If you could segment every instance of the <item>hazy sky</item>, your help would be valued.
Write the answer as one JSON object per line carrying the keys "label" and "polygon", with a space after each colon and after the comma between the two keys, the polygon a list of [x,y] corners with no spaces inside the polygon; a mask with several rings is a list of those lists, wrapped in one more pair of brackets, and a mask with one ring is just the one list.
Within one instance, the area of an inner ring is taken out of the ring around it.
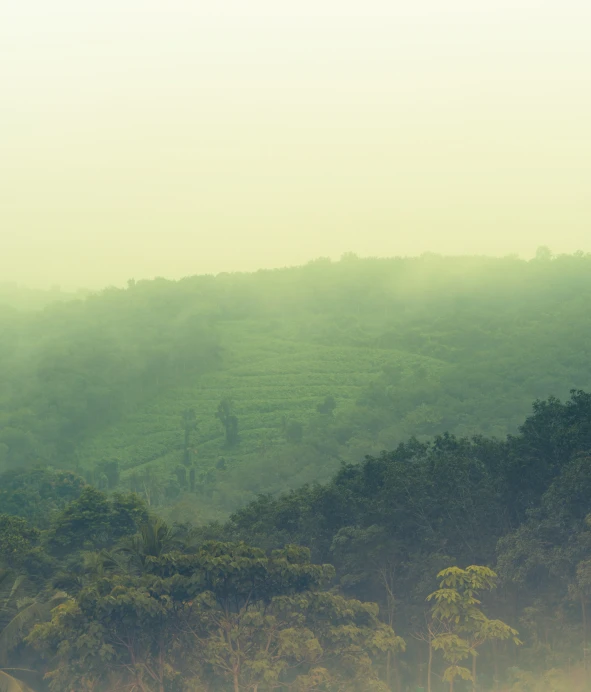
{"label": "hazy sky", "polygon": [[547,244],[556,252],[591,251],[591,1],[583,0],[5,0],[0,2],[0,280],[17,280],[32,285],[95,286],[137,278],[252,269],[300,263],[321,255],[336,257],[349,249],[363,255],[418,254],[425,251],[532,255],[538,245]]}

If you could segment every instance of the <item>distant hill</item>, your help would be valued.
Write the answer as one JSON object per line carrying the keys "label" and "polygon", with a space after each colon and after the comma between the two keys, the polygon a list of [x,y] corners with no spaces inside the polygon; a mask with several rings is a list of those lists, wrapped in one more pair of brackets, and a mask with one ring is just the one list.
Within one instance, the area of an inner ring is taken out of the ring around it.
{"label": "distant hill", "polygon": [[217,519],[263,492],[275,492],[330,477],[343,461],[357,461],[415,435],[421,440],[445,431],[463,435],[503,436],[514,431],[530,410],[532,399],[567,395],[571,388],[591,389],[591,256],[582,254],[552,258],[542,253],[535,259],[423,256],[419,258],[316,260],[302,267],[260,272],[133,282],[125,289],[112,289],[78,300],[47,304],[42,310],[0,310],[0,468],[41,464],[79,470],[100,487],[131,488],[147,495],[152,503],[166,506],[172,519]]}
{"label": "distant hill", "polygon": [[0,281],[0,312],[8,309],[25,310],[37,310],[42,309],[53,303],[73,300],[83,298],[87,296],[89,292],[82,290],[75,292],[67,292],[56,286],[48,290],[28,288],[15,283],[3,282]]}

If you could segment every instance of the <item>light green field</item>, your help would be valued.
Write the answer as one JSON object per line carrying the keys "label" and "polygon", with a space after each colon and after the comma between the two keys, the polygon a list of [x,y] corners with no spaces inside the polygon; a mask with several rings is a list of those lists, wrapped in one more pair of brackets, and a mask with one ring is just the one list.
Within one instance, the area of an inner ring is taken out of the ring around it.
{"label": "light green field", "polygon": [[[283,419],[301,422],[304,426],[317,415],[315,406],[330,394],[335,398],[339,409],[353,406],[367,385],[387,367],[409,372],[419,364],[435,376],[447,366],[438,360],[386,349],[351,347],[332,347],[245,336],[237,347],[224,353],[224,370],[206,374],[162,394],[84,444],[80,451],[81,466],[91,466],[103,459],[115,458],[120,461],[124,478],[134,470],[149,465],[162,471],[176,466],[182,459],[183,432],[181,426],[182,411],[191,407],[196,413],[198,428],[193,437],[193,459],[200,469],[211,469],[221,455],[229,465],[237,464],[254,455],[287,445],[281,430]],[[233,399],[240,426],[240,444],[234,449],[226,449],[222,426],[214,415],[220,400],[226,397]]]}

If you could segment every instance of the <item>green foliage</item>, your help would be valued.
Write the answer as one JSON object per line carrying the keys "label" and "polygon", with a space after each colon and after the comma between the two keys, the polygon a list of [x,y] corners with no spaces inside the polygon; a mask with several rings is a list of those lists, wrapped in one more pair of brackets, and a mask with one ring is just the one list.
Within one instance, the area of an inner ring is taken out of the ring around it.
{"label": "green foliage", "polygon": [[440,572],[437,576],[441,580],[439,589],[427,597],[428,601],[434,600],[432,613],[435,618],[451,623],[461,628],[472,627],[475,622],[483,618],[478,606],[482,603],[477,597],[479,591],[491,589],[495,587],[496,574],[489,567],[472,565],[463,570],[457,567],[450,567]]}
{"label": "green foliage", "polygon": [[158,520],[148,523],[136,537],[121,544],[122,553],[130,558],[128,563],[116,563],[105,553],[87,561],[90,580],[78,593],[53,609],[50,621],[36,625],[26,640],[47,657],[50,667],[46,675],[52,689],[108,690],[118,685],[149,691],[225,689],[226,681],[236,690],[271,690],[283,685],[306,691],[314,681],[315,689],[384,690],[371,659],[404,648],[404,642],[387,626],[379,622],[377,607],[318,589],[332,578],[332,567],[311,564],[309,550],[292,546],[268,554],[244,544],[208,542],[195,549],[175,538],[165,524]]}
{"label": "green foliage", "polygon": [[0,506],[5,513],[22,517],[38,527],[45,527],[54,511],[63,509],[67,503],[79,497],[85,485],[85,480],[72,472],[49,468],[36,468],[28,470],[17,470],[7,471],[0,475]]}
{"label": "green foliage", "polygon": [[139,496],[115,494],[111,500],[105,494],[88,485],[82,492],[79,498],[70,503],[65,509],[54,518],[48,533],[48,543],[54,552],[61,554],[82,549],[87,544],[99,547],[108,547],[121,537],[135,533],[139,525],[147,519],[147,508]]}
{"label": "green foliage", "polygon": [[49,619],[52,608],[68,597],[60,592],[36,593],[30,589],[35,586],[24,573],[16,574],[11,570],[0,571],[0,690],[11,692],[35,692],[26,681],[36,678],[36,685],[40,676],[25,665],[18,665],[18,650],[22,649],[25,638],[36,623]]}
{"label": "green foliage", "polygon": [[20,566],[24,561],[26,556],[33,548],[39,537],[39,531],[29,525],[27,521],[19,517],[12,516],[7,514],[0,514],[0,566],[6,566],[10,568],[14,568]]}
{"label": "green foliage", "polygon": [[[456,678],[471,681],[476,689],[476,665],[477,647],[489,641],[512,639],[516,645],[521,644],[516,631],[500,620],[489,620],[480,609],[481,602],[478,597],[480,591],[489,591],[495,588],[497,576],[493,570],[485,566],[472,565],[465,569],[450,567],[439,572],[440,588],[427,597],[427,601],[433,601],[431,613],[432,618],[443,626],[443,631],[432,639],[431,645],[433,649],[442,651],[444,660],[449,664],[443,674],[443,679],[449,683],[452,690]],[[459,663],[472,656],[472,672]]]}
{"label": "green foliage", "polygon": [[[30,546],[17,544],[25,534],[23,520],[4,519],[6,535],[24,552],[12,590],[26,589],[6,623],[22,642],[8,651],[15,666],[20,655],[48,673],[53,689],[105,689],[122,684],[150,690],[229,688],[266,690],[280,684],[303,690],[383,690],[407,683],[424,655],[418,646],[428,645],[429,680],[438,676],[451,686],[477,680],[483,683],[513,665],[505,643],[520,644],[516,630],[505,621],[518,621],[526,635],[520,658],[525,666],[564,665],[562,655],[580,643],[580,617],[585,638],[591,542],[587,481],[589,395],[574,391],[569,401],[538,402],[518,434],[503,441],[442,435],[429,442],[410,441],[356,465],[346,463],[328,484],[307,487],[275,498],[265,496],[236,513],[227,524],[196,528],[183,524],[171,526],[152,513],[137,495],[106,494],[89,485],[63,509],[52,514],[48,527],[36,532]],[[536,496],[512,486],[544,458],[547,487]],[[497,558],[504,587],[496,593],[497,573],[485,564],[457,567],[477,553],[491,566]],[[45,609],[58,587],[70,595],[55,604],[49,621]],[[391,626],[410,637],[408,653]],[[525,586],[518,609],[511,590]],[[432,573],[439,573],[439,589],[433,591]],[[433,607],[425,622],[425,598]]]}
{"label": "green foliage", "polygon": [[[579,660],[589,640],[589,612],[588,563],[591,552],[591,503],[588,483],[591,476],[590,395],[576,390],[565,403],[554,399],[538,402],[518,433],[502,441],[479,437],[463,439],[446,434],[429,442],[409,441],[387,453],[368,457],[360,464],[344,464],[331,481],[323,485],[313,485],[274,497],[267,495],[234,514],[226,526],[209,529],[215,534],[271,548],[294,542],[310,546],[314,560],[334,563],[339,586],[351,597],[379,602],[385,620],[394,619],[400,632],[432,648],[436,637],[458,661],[447,664],[470,668],[474,678],[478,658],[479,680],[500,683],[504,667],[515,662],[510,648],[521,643],[518,656],[524,667],[567,666],[569,659]],[[433,591],[432,574],[440,572],[440,588],[432,598],[441,626],[425,618],[424,601]],[[413,642],[409,654],[415,662],[423,655]],[[454,563],[473,565],[476,556],[478,567],[446,567]],[[491,589],[497,582],[495,572],[499,572],[502,589]],[[524,635],[518,639],[517,630],[507,622],[518,624]],[[435,657],[433,674],[443,674]]]}

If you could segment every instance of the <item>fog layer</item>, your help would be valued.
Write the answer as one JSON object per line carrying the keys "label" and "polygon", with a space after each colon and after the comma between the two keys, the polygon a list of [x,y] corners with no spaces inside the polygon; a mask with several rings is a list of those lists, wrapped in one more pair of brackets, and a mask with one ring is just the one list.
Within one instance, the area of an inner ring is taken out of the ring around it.
{"label": "fog layer", "polygon": [[446,253],[533,254],[538,245],[550,245],[555,252],[589,250],[591,167],[590,5],[582,0],[516,3],[505,0],[393,3],[382,0],[307,0],[294,4],[257,0],[211,3],[111,0],[101,2],[23,0],[0,9],[0,154],[0,271],[3,278],[40,286],[93,287],[161,274],[173,278],[196,273],[241,270],[297,264],[320,255],[336,257],[347,250],[366,255],[418,254],[426,250]]}

